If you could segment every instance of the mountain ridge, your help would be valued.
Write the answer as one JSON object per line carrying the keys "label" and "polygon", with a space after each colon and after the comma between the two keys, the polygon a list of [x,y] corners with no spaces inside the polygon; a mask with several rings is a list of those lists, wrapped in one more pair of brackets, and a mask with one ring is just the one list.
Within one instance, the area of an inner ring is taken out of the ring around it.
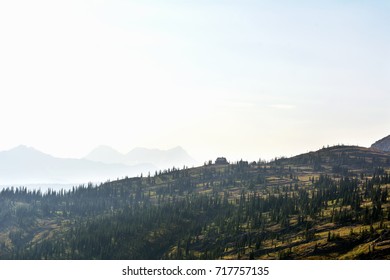
{"label": "mountain ridge", "polygon": [[37,184],[76,183],[93,181],[98,182],[103,182],[107,180],[128,176],[136,176],[144,172],[156,170],[155,166],[148,164],[140,164],[132,166],[128,166],[123,164],[110,164],[93,161],[87,159],[61,158],[55,157],[40,151],[34,148],[20,145],[7,151],[0,152],[0,185],[21,184]]}
{"label": "mountain ridge", "polygon": [[111,147],[104,145],[102,145],[97,147],[84,157],[86,159],[107,163],[119,163],[128,165],[143,164],[151,164],[160,169],[166,169],[171,167],[193,166],[198,163],[180,146],[165,150],[139,147],[134,148],[126,153],[121,153]]}

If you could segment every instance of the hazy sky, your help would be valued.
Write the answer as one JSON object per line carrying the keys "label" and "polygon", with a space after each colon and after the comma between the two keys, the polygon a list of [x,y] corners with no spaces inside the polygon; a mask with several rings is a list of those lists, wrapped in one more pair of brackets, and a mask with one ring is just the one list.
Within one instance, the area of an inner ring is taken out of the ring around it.
{"label": "hazy sky", "polygon": [[54,155],[64,157],[82,157],[97,145],[105,144],[124,152],[138,146],[165,149],[180,145],[201,162],[223,154],[232,160],[242,158],[250,160],[284,155],[289,156],[340,143],[367,146],[390,133],[390,1],[300,1],[198,0],[194,1],[128,0],[93,1],[73,0],[60,1],[50,0],[0,1],[0,150],[9,149],[22,143]]}

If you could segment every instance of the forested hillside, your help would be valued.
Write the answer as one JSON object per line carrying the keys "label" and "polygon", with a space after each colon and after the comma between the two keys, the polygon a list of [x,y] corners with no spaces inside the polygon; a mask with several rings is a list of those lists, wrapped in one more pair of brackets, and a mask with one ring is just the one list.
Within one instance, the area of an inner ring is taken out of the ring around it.
{"label": "forested hillside", "polygon": [[267,162],[262,161],[249,163],[244,161],[227,164],[205,163],[202,167],[163,170],[152,175],[134,178],[128,178],[96,185],[78,186],[69,191],[50,192],[29,191],[25,188],[10,188],[0,191],[0,258],[5,259],[287,259],[390,259],[390,200],[389,196],[390,176],[390,154],[354,146],[336,146],[290,158],[282,158]]}

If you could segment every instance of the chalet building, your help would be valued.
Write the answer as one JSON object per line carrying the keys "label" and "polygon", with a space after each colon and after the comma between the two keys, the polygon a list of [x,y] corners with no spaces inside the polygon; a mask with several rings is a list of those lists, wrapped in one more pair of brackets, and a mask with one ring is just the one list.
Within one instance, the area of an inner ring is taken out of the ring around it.
{"label": "chalet building", "polygon": [[215,164],[220,165],[228,164],[227,159],[224,157],[219,157],[215,160]]}

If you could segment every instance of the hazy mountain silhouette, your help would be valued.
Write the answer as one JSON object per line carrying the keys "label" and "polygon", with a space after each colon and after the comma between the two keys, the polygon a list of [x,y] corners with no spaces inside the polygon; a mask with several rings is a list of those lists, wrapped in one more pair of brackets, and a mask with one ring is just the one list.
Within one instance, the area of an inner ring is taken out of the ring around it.
{"label": "hazy mountain silhouette", "polygon": [[161,169],[170,168],[174,166],[180,168],[184,165],[191,167],[198,163],[180,146],[167,150],[140,148],[139,147],[132,150],[126,154],[121,153],[108,146],[99,146],[87,155],[84,159],[92,160],[97,162],[123,164],[130,165],[147,164],[151,164]]}
{"label": "hazy mountain silhouette", "polygon": [[7,151],[0,152],[0,185],[8,185],[12,184],[16,185],[25,184],[48,183],[76,183],[93,181],[97,182],[129,176],[136,176],[143,172],[156,170],[156,167],[150,164],[140,164],[132,166],[121,164],[110,164],[83,159],[73,159],[57,158],[39,151],[33,148],[22,145]]}
{"label": "hazy mountain silhouette", "polygon": [[101,145],[96,148],[89,153],[85,158],[86,159],[97,162],[110,163],[108,164],[119,163],[124,163],[126,160],[125,155],[117,151],[109,146],[103,145]]}

